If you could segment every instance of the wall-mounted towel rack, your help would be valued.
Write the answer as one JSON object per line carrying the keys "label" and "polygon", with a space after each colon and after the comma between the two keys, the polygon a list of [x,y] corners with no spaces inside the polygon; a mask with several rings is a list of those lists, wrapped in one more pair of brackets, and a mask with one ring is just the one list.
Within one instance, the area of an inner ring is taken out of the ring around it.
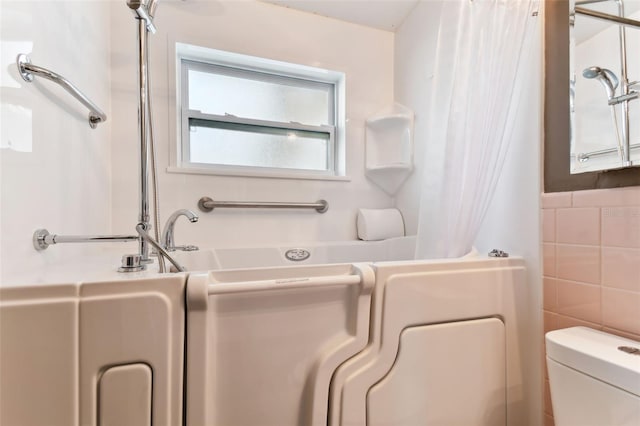
{"label": "wall-mounted towel rack", "polygon": [[90,110],[89,115],[89,124],[91,128],[95,129],[98,123],[104,122],[107,118],[106,114],[91,101],[74,85],[65,78],[56,73],[44,68],[31,64],[30,58],[24,54],[20,54],[17,58],[17,64],[21,77],[27,82],[32,82],[35,75],[45,78],[58,84],[62,87]]}
{"label": "wall-mounted towel rack", "polygon": [[314,203],[301,203],[279,202],[252,202],[230,201],[215,201],[209,197],[202,197],[198,202],[199,209],[204,212],[209,212],[216,208],[267,208],[290,209],[313,209],[320,213],[325,213],[328,209],[329,206],[327,200],[319,200]]}

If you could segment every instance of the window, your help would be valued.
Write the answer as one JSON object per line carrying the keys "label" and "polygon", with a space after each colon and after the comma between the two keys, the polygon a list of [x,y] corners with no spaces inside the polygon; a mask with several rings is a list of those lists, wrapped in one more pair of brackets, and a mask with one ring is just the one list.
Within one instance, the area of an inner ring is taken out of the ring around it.
{"label": "window", "polygon": [[327,177],[344,175],[344,74],[325,70],[177,43],[177,50],[179,94],[178,105],[180,128],[179,166],[183,169],[207,170],[213,173],[244,175],[270,175],[286,177]]}

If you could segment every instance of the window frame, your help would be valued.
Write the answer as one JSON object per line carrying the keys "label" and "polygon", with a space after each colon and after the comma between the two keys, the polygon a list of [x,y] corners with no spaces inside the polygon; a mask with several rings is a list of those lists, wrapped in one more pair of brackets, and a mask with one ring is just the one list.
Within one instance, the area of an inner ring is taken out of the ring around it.
{"label": "window frame", "polygon": [[[176,42],[176,112],[177,134],[175,167],[169,167],[171,172],[242,176],[257,176],[301,179],[346,180],[345,153],[345,73],[338,72],[223,51]],[[239,117],[227,114],[223,115],[210,114],[188,109],[188,70],[194,70],[232,76],[246,76],[250,79],[300,87],[334,87],[328,91],[330,99],[328,112],[334,124],[326,125],[309,125],[293,122],[283,122]],[[307,132],[328,135],[327,148],[327,170],[216,164],[194,162],[189,158],[190,140],[190,120],[203,120],[214,123],[244,126],[248,129],[254,126],[268,127],[276,129]]]}

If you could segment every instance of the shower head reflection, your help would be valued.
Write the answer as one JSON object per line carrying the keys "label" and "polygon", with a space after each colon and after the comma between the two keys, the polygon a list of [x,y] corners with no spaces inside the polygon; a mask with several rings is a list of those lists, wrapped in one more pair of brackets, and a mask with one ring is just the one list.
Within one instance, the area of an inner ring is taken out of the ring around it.
{"label": "shower head reflection", "polygon": [[584,69],[582,74],[584,78],[591,79],[595,79],[599,81],[605,89],[609,98],[613,97],[615,93],[615,89],[619,86],[619,81],[615,74],[610,70],[605,68],[601,68],[596,66],[592,66]]}

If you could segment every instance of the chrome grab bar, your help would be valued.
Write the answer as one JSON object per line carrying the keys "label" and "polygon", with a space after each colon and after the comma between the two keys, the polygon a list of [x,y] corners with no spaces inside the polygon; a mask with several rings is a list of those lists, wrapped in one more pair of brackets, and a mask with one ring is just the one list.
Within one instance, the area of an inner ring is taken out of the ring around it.
{"label": "chrome grab bar", "polygon": [[337,275],[335,276],[307,277],[299,278],[288,278],[267,280],[236,282],[232,282],[209,284],[207,290],[209,295],[266,291],[286,289],[292,289],[314,287],[327,287],[331,286],[361,284],[363,278],[359,275]]}
{"label": "chrome grab bar", "polygon": [[[612,153],[618,152],[618,148],[610,148],[608,149],[604,149],[600,150],[581,153],[577,155],[577,159],[582,162],[589,160],[591,157],[600,156]],[[640,148],[640,144],[633,144],[628,147],[632,150]]]}
{"label": "chrome grab bar", "polygon": [[612,22],[627,27],[636,28],[636,29],[640,28],[640,21],[596,11],[594,10],[579,7],[575,7],[575,13],[581,15],[605,21]]}
{"label": "chrome grab bar", "polygon": [[21,77],[27,82],[32,82],[35,75],[45,78],[58,84],[90,110],[89,115],[89,124],[92,129],[96,128],[97,124],[107,120],[106,114],[91,101],[74,85],[65,78],[58,74],[47,69],[31,64],[30,58],[24,54],[17,55],[17,64]]}
{"label": "chrome grab bar", "polygon": [[320,213],[325,213],[329,207],[327,200],[319,200],[314,203],[301,203],[279,202],[253,202],[231,201],[215,201],[209,197],[202,197],[198,202],[199,209],[204,212],[210,212],[215,208],[267,208],[290,209],[313,209]]}
{"label": "chrome grab bar", "polygon": [[39,251],[47,249],[51,245],[63,243],[80,243],[103,242],[125,242],[138,241],[139,236],[127,235],[99,235],[85,236],[81,235],[73,236],[66,236],[54,234],[50,234],[48,230],[44,229],[37,229],[33,235],[33,244],[35,249]]}

